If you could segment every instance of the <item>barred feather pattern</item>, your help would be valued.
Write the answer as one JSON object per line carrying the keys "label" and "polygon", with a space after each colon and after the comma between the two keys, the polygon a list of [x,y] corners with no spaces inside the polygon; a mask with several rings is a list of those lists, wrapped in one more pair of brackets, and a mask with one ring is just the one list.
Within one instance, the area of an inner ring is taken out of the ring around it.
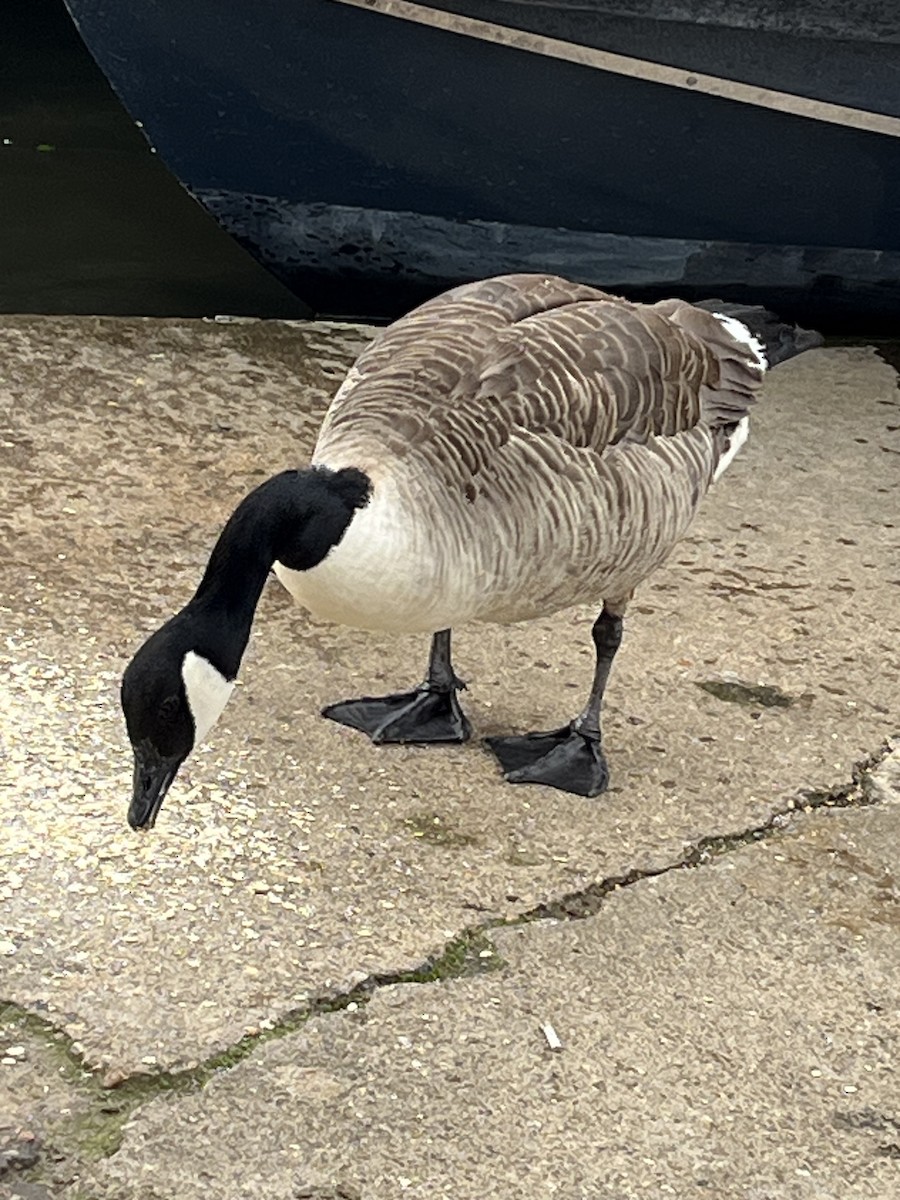
{"label": "barred feather pattern", "polygon": [[662,563],[694,517],[737,422],[745,416],[763,377],[760,366],[712,314],[677,301],[642,306],[552,276],[505,276],[454,289],[418,308],[380,333],[355,363],[326,416],[312,461],[332,467],[357,466],[373,480],[373,498],[322,565],[286,582],[301,602],[322,615],[365,628],[422,631],[447,627],[472,619],[507,622],[545,615],[578,602],[604,600],[621,610],[638,584]]}

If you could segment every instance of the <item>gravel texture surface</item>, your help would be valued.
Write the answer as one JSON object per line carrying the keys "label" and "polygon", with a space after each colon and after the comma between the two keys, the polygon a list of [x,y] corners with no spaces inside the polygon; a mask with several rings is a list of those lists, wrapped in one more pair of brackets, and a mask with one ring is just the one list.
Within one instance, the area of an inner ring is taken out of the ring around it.
{"label": "gravel texture surface", "polygon": [[[900,394],[895,373],[868,347],[817,350],[773,372],[744,450],[671,560],[636,596],[610,687],[605,730],[613,787],[598,801],[505,784],[478,743],[446,749],[380,748],[316,715],[322,703],[418,682],[428,649],[421,639],[380,638],[313,622],[272,581],[264,593],[240,685],[217,728],[180,774],[152,834],[136,836],[125,823],[132,765],[116,698],[121,669],[142,639],[190,597],[221,524],[242,495],[269,473],[306,461],[328,399],[369,331],[333,325],[4,317],[0,382],[0,613],[0,754],[0,999],[10,1003],[9,1046],[63,1036],[67,1058],[89,1071],[90,1088],[154,1080],[160,1071],[189,1071],[285,1020],[312,1001],[420,966],[472,927],[520,915],[608,879],[675,864],[705,839],[764,827],[777,814],[816,806],[900,725]],[[458,632],[455,660],[470,689],[462,698],[479,734],[557,725],[579,710],[592,673],[591,612],[585,609],[515,628],[469,627]],[[641,969],[661,1001],[673,984],[649,900]],[[542,943],[542,926],[526,934],[554,996],[562,932]],[[0,1110],[6,1084],[27,1068],[11,1053],[0,1064]],[[619,1105],[594,1088],[595,1119],[604,1129]],[[697,922],[704,914],[700,872],[684,880]],[[724,864],[707,887],[713,914],[730,875]],[[480,980],[445,987],[478,1003]],[[8,1105],[26,1124],[35,1107],[27,1098]],[[448,1028],[470,1019],[444,999]],[[317,1030],[333,1019],[345,1039],[353,1019],[322,1016]],[[712,1015],[728,996],[724,975]],[[669,1121],[653,1100],[653,1121]]]}

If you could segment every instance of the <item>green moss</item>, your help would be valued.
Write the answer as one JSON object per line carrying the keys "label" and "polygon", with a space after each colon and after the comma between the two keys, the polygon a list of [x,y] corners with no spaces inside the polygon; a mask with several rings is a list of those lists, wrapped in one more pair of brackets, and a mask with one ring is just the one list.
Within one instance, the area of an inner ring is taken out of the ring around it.
{"label": "green moss", "polygon": [[[23,1173],[25,1177],[43,1183],[59,1157],[69,1160],[69,1169],[114,1155],[121,1145],[126,1124],[143,1104],[167,1094],[178,1095],[202,1088],[220,1071],[229,1071],[267,1041],[284,1037],[300,1029],[313,1016],[366,1005],[383,986],[443,982],[504,969],[506,965],[489,936],[496,927],[512,927],[543,919],[581,919],[596,914],[611,891],[672,870],[695,868],[746,845],[783,835],[790,812],[774,814],[765,824],[750,830],[701,839],[676,862],[655,870],[640,870],[598,881],[585,889],[537,907],[509,921],[494,919],[464,931],[416,969],[372,975],[347,992],[319,997],[285,1014],[280,1020],[243,1038],[189,1070],[131,1075],[115,1087],[104,1087],[100,1075],[86,1067],[70,1036],[56,1029],[48,1019],[13,1003],[0,1004],[0,1029],[15,1030],[16,1038],[37,1045],[51,1066],[72,1089],[76,1104],[47,1131],[46,1151],[36,1166]],[[854,767],[853,782],[832,789],[800,794],[805,808],[816,808],[867,803],[862,784],[891,748],[887,745]],[[442,822],[434,814],[410,818],[408,827],[429,831]],[[87,1194],[77,1192],[77,1182],[71,1200],[92,1200]]]}
{"label": "green moss", "polygon": [[347,992],[316,999],[290,1012],[269,1027],[245,1036],[228,1048],[211,1056],[194,1068],[176,1072],[140,1073],[128,1077],[114,1087],[104,1086],[100,1075],[86,1067],[71,1038],[53,1027],[47,1019],[11,1002],[0,1006],[0,1029],[15,1030],[16,1038],[38,1044],[49,1064],[74,1089],[73,1103],[48,1132],[44,1157],[24,1175],[36,1182],[45,1182],[48,1164],[60,1157],[87,1165],[115,1154],[122,1144],[126,1124],[140,1107],[154,1098],[200,1090],[219,1072],[230,1070],[266,1042],[286,1036],[300,1029],[312,1016],[367,1004],[377,989],[387,985],[438,982],[497,970],[505,966],[483,928],[464,932],[437,955],[414,970],[372,976]]}
{"label": "green moss", "polygon": [[427,983],[450,980],[477,975],[502,969],[507,965],[499,955],[485,928],[481,927],[463,933],[455,939],[437,956],[428,961],[420,968],[397,975],[384,981],[395,983]]}
{"label": "green moss", "polygon": [[92,1079],[91,1073],[84,1065],[81,1056],[74,1051],[71,1038],[58,1030],[46,1019],[15,1003],[1,1002],[0,1007],[0,1030],[14,1030],[17,1037],[30,1038],[38,1042],[62,1078],[68,1083],[76,1085],[88,1085]]}
{"label": "green moss", "polygon": [[250,1055],[255,1049],[269,1041],[287,1036],[301,1028],[315,1012],[337,1011],[352,1003],[352,993],[344,993],[331,1000],[312,1001],[309,1005],[288,1012],[276,1022],[253,1033],[246,1034],[234,1044],[210,1057],[190,1072],[196,1087],[202,1087],[217,1073],[231,1069]]}
{"label": "green moss", "polygon": [[408,816],[402,822],[403,826],[410,831],[413,837],[435,845],[452,848],[459,848],[475,844],[476,838],[450,826],[438,813],[421,813]]}
{"label": "green moss", "polygon": [[678,866],[686,868],[693,868],[705,865],[721,856],[755,843],[776,838],[784,834],[784,828],[776,823],[777,815],[764,825],[738,833],[713,836],[701,839],[696,844],[689,852]]}
{"label": "green moss", "polygon": [[768,708],[775,707],[786,708],[791,706],[794,702],[793,698],[779,688],[769,685],[758,685],[748,684],[738,681],[712,680],[696,681],[696,686],[723,701]]}
{"label": "green moss", "polygon": [[511,866],[526,866],[530,867],[542,865],[543,859],[537,855],[531,854],[514,847],[507,852],[504,861]]}
{"label": "green moss", "polygon": [[31,1046],[46,1068],[71,1088],[71,1101],[46,1130],[46,1144],[37,1164],[23,1173],[28,1179],[44,1183],[48,1167],[58,1156],[90,1164],[115,1153],[121,1143],[125,1125],[135,1110],[147,1101],[167,1092],[181,1092],[201,1086],[202,1075],[193,1071],[132,1075],[115,1087],[104,1086],[101,1076],[87,1067],[70,1037],[53,1026],[49,1020],[16,1004],[7,1002],[0,1005],[0,1030]]}
{"label": "green moss", "polygon": [[112,1155],[119,1149],[124,1136],[124,1126],[131,1114],[133,1105],[111,1114],[101,1109],[91,1109],[86,1113],[63,1122],[54,1132],[54,1140],[59,1149],[69,1153],[83,1163],[92,1164]]}

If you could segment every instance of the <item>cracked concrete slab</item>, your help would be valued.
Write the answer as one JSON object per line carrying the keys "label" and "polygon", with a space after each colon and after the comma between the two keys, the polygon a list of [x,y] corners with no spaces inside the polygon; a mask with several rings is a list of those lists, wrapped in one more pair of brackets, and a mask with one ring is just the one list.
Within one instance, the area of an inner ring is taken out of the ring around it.
{"label": "cracked concrete slab", "polygon": [[[323,994],[419,964],[467,927],[491,917],[511,917],[599,879],[669,864],[704,836],[748,829],[838,783],[897,723],[900,570],[897,561],[900,397],[894,372],[869,348],[817,350],[773,373],[746,452],[708,501],[689,536],[637,598],[610,690],[606,732],[614,788],[599,802],[504,784],[480,747],[380,749],[315,715],[324,702],[419,679],[426,650],[420,639],[379,638],[312,622],[273,584],[265,592],[239,690],[212,737],[183,771],[152,836],[139,838],[124,825],[131,766],[116,701],[120,669],[143,636],[189,597],[220,524],[239,497],[265,475],[306,459],[324,406],[367,331],[323,325],[3,317],[0,327],[2,368],[3,640],[0,651],[5,770],[0,851],[0,996],[41,1015],[74,1039],[74,1052],[111,1082],[135,1072],[188,1069]],[[458,639],[457,669],[471,682],[466,702],[478,734],[546,726],[575,712],[591,679],[590,611],[581,609],[521,628],[464,628]],[[779,689],[789,706],[729,703],[695,685],[733,679]]]}
{"label": "cracked concrete slab", "polygon": [[[33,1200],[50,1200],[51,1191],[38,1189],[72,1182],[75,1161],[91,1157],[92,1142],[105,1123],[98,1113],[96,1084],[91,1088],[88,1075],[67,1055],[57,1039],[36,1036],[20,1022],[10,1022],[0,1005],[0,1200],[32,1200],[29,1188],[35,1188]],[[35,1166],[42,1177],[40,1185],[24,1178]],[[101,1153],[107,1149],[107,1143],[100,1141],[96,1148]]]}
{"label": "cracked concrete slab", "polygon": [[[612,892],[597,915],[582,921],[532,923],[494,934],[505,970],[467,980],[382,989],[365,1008],[313,1018],[300,1032],[268,1044],[194,1096],[151,1101],[132,1121],[121,1149],[85,1180],[94,1200],[236,1200],[240,1197],[447,1200],[641,1200],[649,1196],[727,1200],[886,1200],[897,1193],[900,1164],[900,1091],[896,1061],[900,1026],[900,805],[816,812],[764,843],[737,850],[702,868],[675,870]],[[554,1052],[542,1029],[549,1023],[562,1045]]]}

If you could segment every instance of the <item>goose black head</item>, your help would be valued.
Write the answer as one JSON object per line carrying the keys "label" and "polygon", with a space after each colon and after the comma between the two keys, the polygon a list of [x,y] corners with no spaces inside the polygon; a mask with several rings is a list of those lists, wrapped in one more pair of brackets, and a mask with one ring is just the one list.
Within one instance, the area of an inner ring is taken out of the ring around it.
{"label": "goose black head", "polygon": [[147,640],[127,667],[122,680],[121,702],[134,755],[133,793],[128,812],[129,825],[136,829],[153,827],[162,804],[179,768],[193,748],[206,734],[221,714],[234,687],[234,679],[229,680],[195,647],[194,624],[186,610],[171,620]]}
{"label": "goose black head", "polygon": [[220,715],[232,691],[249,635],[256,606],[273,562],[277,561],[294,570],[308,570],[319,564],[342,537],[356,510],[368,502],[371,484],[366,474],[351,467],[336,471],[317,467],[282,472],[255,488],[235,509],[214,546],[203,577],[193,599],[144,643],[125,671],[120,696],[135,759],[134,788],[127,819],[133,828],[152,827],[175,774],[195,745],[204,738]]}

